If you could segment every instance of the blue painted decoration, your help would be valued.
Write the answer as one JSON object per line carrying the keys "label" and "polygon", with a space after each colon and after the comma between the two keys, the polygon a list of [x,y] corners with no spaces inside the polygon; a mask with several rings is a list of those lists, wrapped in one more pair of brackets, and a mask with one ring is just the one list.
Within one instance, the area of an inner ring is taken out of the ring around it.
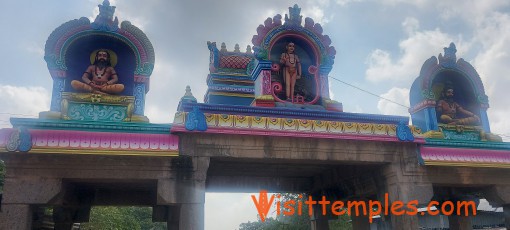
{"label": "blue painted decoration", "polygon": [[146,85],[143,83],[135,83],[134,90],[133,94],[134,94],[135,99],[134,106],[134,114],[137,115],[144,116],[145,98],[146,93],[145,95],[146,88],[145,90]]}
{"label": "blue painted decoration", "polygon": [[21,127],[20,130],[19,140],[20,139],[18,150],[22,152],[27,152],[31,150],[32,146],[32,141],[31,136],[27,128],[25,127]]}
{"label": "blue painted decoration", "polygon": [[399,122],[396,129],[397,138],[401,141],[414,141],[414,137],[411,130],[410,129],[407,124],[403,122]]}
{"label": "blue painted decoration", "polygon": [[188,113],[186,120],[185,125],[186,130],[191,131],[195,130],[200,131],[206,131],[207,129],[207,125],[205,115],[203,112],[201,112],[197,106],[194,106],[192,111]]}
{"label": "blue painted decoration", "polygon": [[61,111],[61,99],[62,101],[61,92],[65,91],[64,90],[65,84],[65,79],[63,78],[54,78],[53,81],[53,87],[51,104],[50,109],[52,111]]}

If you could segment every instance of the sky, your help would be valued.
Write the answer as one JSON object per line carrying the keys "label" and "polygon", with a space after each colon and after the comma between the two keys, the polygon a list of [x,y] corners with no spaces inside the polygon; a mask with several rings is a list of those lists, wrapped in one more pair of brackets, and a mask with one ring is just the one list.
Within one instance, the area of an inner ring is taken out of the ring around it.
{"label": "sky", "polygon": [[[492,132],[504,136],[506,141],[510,141],[510,107],[507,100],[510,81],[510,0],[445,0],[441,1],[423,0],[262,0],[258,1],[230,0],[205,1],[201,0],[112,0],[110,4],[116,6],[116,15],[120,22],[127,21],[142,29],[151,41],[155,50],[156,58],[155,68],[151,77],[151,89],[147,95],[145,113],[153,123],[171,123],[180,98],[184,94],[186,85],[190,85],[194,95],[201,103],[206,90],[209,54],[206,43],[210,41],[219,43],[225,42],[228,50],[233,50],[236,42],[242,49],[249,45],[258,25],[263,23],[267,17],[288,13],[288,7],[297,3],[302,9],[303,18],[310,17],[323,26],[323,34],[328,34],[337,52],[331,76],[390,100],[409,106],[409,88],[417,76],[424,61],[443,52],[443,48],[454,42],[457,48],[457,58],[462,58],[472,64],[480,75],[489,99],[488,114]],[[43,58],[45,42],[52,31],[65,22],[87,16],[92,21],[98,13],[97,5],[103,0],[52,0],[38,1],[18,0],[2,2],[0,47],[4,55],[0,59],[0,99],[0,127],[10,127],[8,117],[37,117],[39,112],[49,110],[52,81]],[[229,194],[207,193],[206,198],[206,229],[236,229],[239,223],[256,220],[256,210],[248,194]],[[406,108],[379,98],[334,80],[330,80],[330,91],[334,99],[342,103],[346,112],[398,115],[409,116]]]}

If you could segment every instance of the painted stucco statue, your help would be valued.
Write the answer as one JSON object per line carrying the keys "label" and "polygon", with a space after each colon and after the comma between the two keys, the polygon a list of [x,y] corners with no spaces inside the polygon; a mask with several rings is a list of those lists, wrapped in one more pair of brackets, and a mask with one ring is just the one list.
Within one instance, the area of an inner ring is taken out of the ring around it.
{"label": "painted stucco statue", "polygon": [[444,94],[443,99],[439,100],[436,105],[436,112],[439,116],[439,123],[454,125],[478,125],[480,122],[480,118],[473,113],[465,109],[456,102],[455,102],[453,98],[454,94],[454,89],[451,87],[446,87],[443,92]]}
{"label": "painted stucco statue", "polygon": [[117,94],[121,93],[124,89],[124,85],[118,83],[118,78],[117,74],[115,70],[112,66],[110,53],[106,50],[98,50],[95,55],[94,61],[92,65],[87,68],[82,76],[82,80],[83,82],[75,80],[71,81],[71,85],[75,90],[93,93],[104,94]]}
{"label": "painted stucco statue", "polygon": [[289,42],[286,46],[286,52],[281,54],[280,62],[283,66],[283,78],[285,82],[286,96],[288,101],[294,101],[294,92],[296,80],[301,78],[302,71],[301,70],[301,64],[298,55],[294,53],[295,51],[295,45],[293,42]]}

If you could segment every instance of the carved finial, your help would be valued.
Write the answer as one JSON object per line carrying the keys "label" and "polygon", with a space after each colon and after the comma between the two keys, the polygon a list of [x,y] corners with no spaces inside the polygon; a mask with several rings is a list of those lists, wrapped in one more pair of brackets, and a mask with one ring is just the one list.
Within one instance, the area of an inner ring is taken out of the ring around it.
{"label": "carved finial", "polygon": [[185,95],[183,96],[193,96],[191,92],[191,89],[189,85],[186,86]]}
{"label": "carved finial", "polygon": [[452,41],[449,46],[450,47],[444,47],[444,56],[443,56],[440,54],[438,58],[439,60],[440,65],[441,65],[444,67],[454,67],[456,63],[456,54],[457,50],[455,45]]}
{"label": "carved finial", "polygon": [[191,91],[191,89],[189,85],[186,86],[186,91],[184,95],[181,99],[181,101],[191,102],[195,102],[196,103],[197,101],[195,97],[193,95]]}
{"label": "carved finial", "polygon": [[104,0],[102,4],[98,5],[99,9],[99,13],[92,24],[91,25],[92,28],[97,30],[108,31],[117,31],[119,27],[118,26],[118,18],[113,19],[113,16],[115,12],[115,6],[110,6],[110,2],[108,0]]}
{"label": "carved finial", "polygon": [[252,50],[250,45],[247,45],[246,52],[248,54],[252,54]]}
{"label": "carved finial", "polygon": [[445,53],[444,57],[448,59],[452,59],[456,60],[456,52],[457,52],[455,44],[452,41],[449,46],[450,47],[444,47],[444,51]]}
{"label": "carved finial", "polygon": [[296,3],[293,7],[289,7],[289,15],[286,14],[285,17],[285,25],[295,25],[300,26],[302,21],[302,16],[300,15],[301,9],[301,7],[300,9]]}
{"label": "carved finial", "polygon": [[240,49],[239,44],[235,44],[234,51],[235,52],[240,53]]}
{"label": "carved finial", "polygon": [[224,42],[222,42],[220,51],[223,52],[227,52],[226,46]]}
{"label": "carved finial", "polygon": [[207,45],[209,50],[214,51],[212,50],[217,49],[216,46],[216,42],[213,42],[207,41]]}

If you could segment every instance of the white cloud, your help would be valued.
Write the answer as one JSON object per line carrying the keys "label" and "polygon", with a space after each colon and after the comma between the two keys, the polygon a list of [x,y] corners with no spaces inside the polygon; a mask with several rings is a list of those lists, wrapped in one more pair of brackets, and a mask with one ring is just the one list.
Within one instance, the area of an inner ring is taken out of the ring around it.
{"label": "white cloud", "polygon": [[427,5],[429,1],[427,0],[383,0],[378,2],[386,5],[397,6],[401,4],[407,4],[416,6],[421,8]]}
{"label": "white cloud", "polygon": [[487,109],[492,132],[510,135],[510,123],[508,116],[510,109],[508,106],[507,93],[510,86],[510,75],[505,73],[510,73],[510,66],[507,64],[510,63],[510,16],[506,14],[494,13],[489,15],[478,23],[478,27],[475,32],[475,40],[480,44],[482,48],[479,54],[474,59],[473,64],[482,78],[491,108]]}
{"label": "white cloud", "polygon": [[2,108],[2,112],[0,114],[0,127],[10,127],[10,123],[8,122],[10,117],[37,117],[39,112],[44,111],[48,111],[50,103],[50,94],[45,88],[39,87],[21,87],[6,85],[0,85],[0,98],[3,98],[0,101],[0,108]]}
{"label": "white cloud", "polygon": [[34,54],[40,56],[44,56],[44,50],[42,46],[35,43],[36,42],[32,42],[28,44],[24,44],[23,47],[25,47],[25,50],[31,54]]}
{"label": "white cloud", "polygon": [[446,0],[444,1],[439,1],[433,4],[439,12],[440,17],[444,20],[448,20],[454,18],[461,18],[463,21],[476,24],[476,22],[482,19],[487,15],[491,13],[495,12],[501,9],[510,4],[510,2],[506,0],[493,0],[489,1],[467,0],[460,4],[455,0]]}
{"label": "white cloud", "polygon": [[387,115],[392,115],[409,116],[408,109],[402,105],[409,107],[410,102],[409,101],[409,89],[405,88],[399,88],[395,87],[390,89],[387,93],[380,95],[383,99],[384,98],[389,100],[379,99],[377,107],[382,114]]}
{"label": "white cloud", "polygon": [[[315,21],[314,22],[324,25],[330,21],[330,18],[325,15],[324,8],[320,6],[312,5],[314,6],[309,6],[305,8],[304,9],[302,12],[303,18],[309,17],[313,19]],[[302,24],[304,25],[304,20]]]}
{"label": "white cloud", "polygon": [[[162,58],[158,58],[156,61],[154,70],[150,78],[150,90],[146,97],[145,115],[149,118],[150,122],[157,123],[171,123],[180,98],[184,95],[185,89],[184,82],[176,80],[179,77],[172,65],[168,64],[169,62]],[[168,98],[172,98],[172,100],[168,100]]]}
{"label": "white cloud", "polygon": [[419,71],[423,62],[431,56],[438,55],[430,51],[437,50],[441,52],[439,47],[446,46],[452,41],[457,44],[458,54],[469,48],[469,44],[463,42],[461,37],[455,38],[448,34],[444,33],[439,29],[432,30],[418,31],[419,25],[419,21],[414,18],[406,18],[402,24],[409,37],[399,42],[400,55],[395,61],[389,51],[378,49],[374,50],[369,56],[367,60],[368,68],[365,73],[367,80],[374,82],[379,82],[388,80],[401,81],[409,83],[419,75]]}
{"label": "white cloud", "polygon": [[338,5],[345,6],[352,3],[356,2],[360,2],[364,0],[336,0],[336,2]]}
{"label": "white cloud", "polygon": [[413,35],[419,28],[419,23],[418,19],[411,17],[409,17],[405,19],[403,23],[402,21],[402,25],[404,29],[408,35]]}

